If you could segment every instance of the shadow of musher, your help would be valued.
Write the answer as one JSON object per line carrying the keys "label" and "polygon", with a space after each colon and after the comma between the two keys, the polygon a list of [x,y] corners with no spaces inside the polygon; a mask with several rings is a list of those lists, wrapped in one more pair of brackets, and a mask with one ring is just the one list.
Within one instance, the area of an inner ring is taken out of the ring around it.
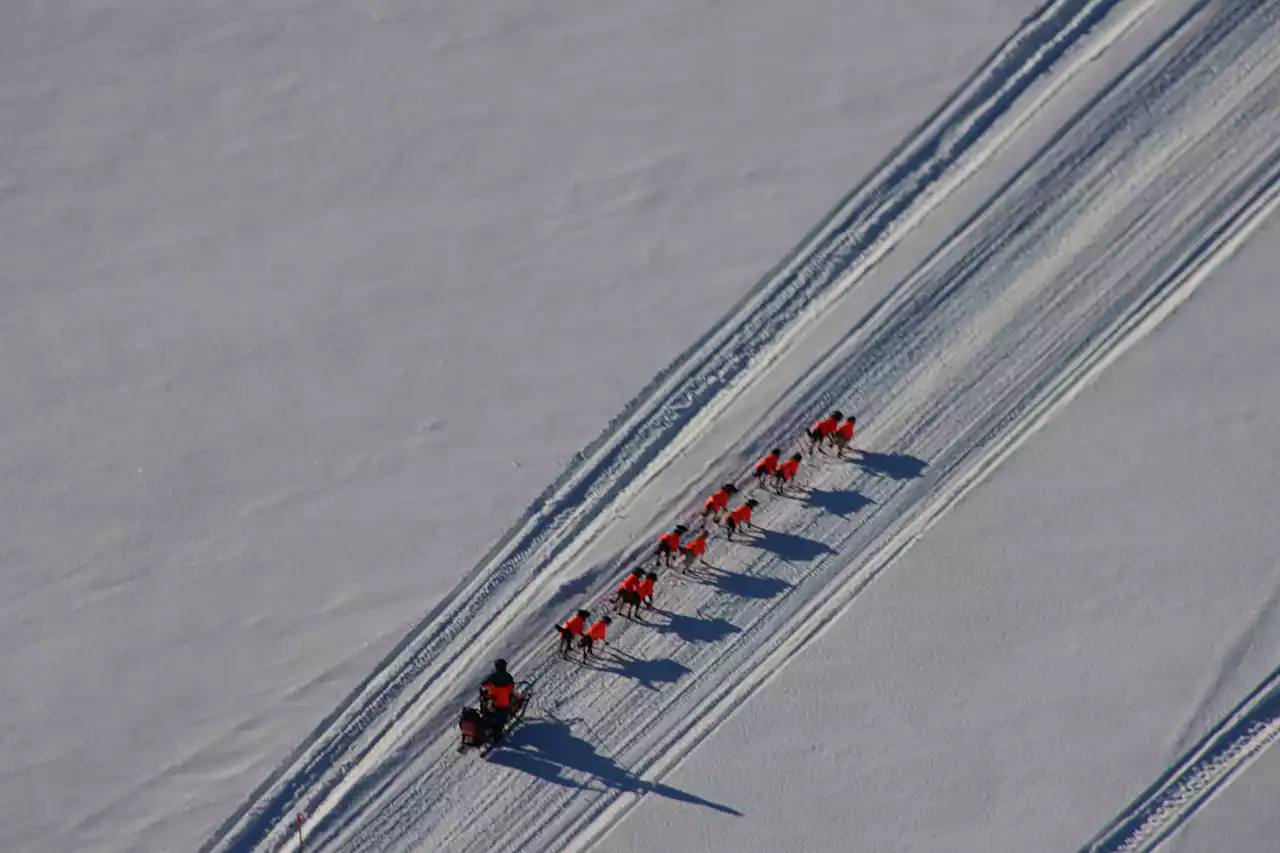
{"label": "shadow of musher", "polygon": [[[573,734],[571,722],[548,716],[529,721],[514,732],[505,747],[490,754],[489,762],[523,772],[560,786],[586,791],[612,790],[642,794],[650,793],[735,816],[742,816],[738,810],[663,784],[640,779],[612,758],[599,754],[593,744]],[[580,774],[589,778],[582,781],[574,779],[571,774]]]}

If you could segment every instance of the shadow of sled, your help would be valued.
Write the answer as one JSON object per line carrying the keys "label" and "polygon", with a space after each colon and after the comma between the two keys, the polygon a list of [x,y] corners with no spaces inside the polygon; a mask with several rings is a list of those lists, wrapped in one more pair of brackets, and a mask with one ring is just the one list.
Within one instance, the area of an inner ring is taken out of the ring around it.
{"label": "shadow of sled", "polygon": [[[568,722],[551,717],[528,720],[513,734],[504,747],[490,754],[488,762],[523,772],[560,786],[587,791],[611,790],[641,794],[651,793],[681,802],[710,808],[722,813],[737,816],[743,814],[732,808],[666,785],[642,780],[609,757],[599,754],[591,743],[574,735]],[[590,777],[582,782],[570,777],[571,772]]]}
{"label": "shadow of sled", "polygon": [[860,467],[865,471],[872,474],[898,480],[914,479],[923,476],[924,470],[929,467],[927,461],[905,454],[887,454],[868,451],[861,451],[855,456],[848,457],[847,461]]}

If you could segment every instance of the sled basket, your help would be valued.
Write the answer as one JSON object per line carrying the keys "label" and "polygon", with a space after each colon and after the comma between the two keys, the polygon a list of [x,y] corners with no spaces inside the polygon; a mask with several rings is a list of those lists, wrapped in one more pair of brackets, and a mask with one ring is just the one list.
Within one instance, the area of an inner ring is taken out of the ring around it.
{"label": "sled basket", "polygon": [[469,741],[477,740],[483,735],[484,721],[483,716],[479,710],[469,707],[462,710],[459,724],[462,736]]}

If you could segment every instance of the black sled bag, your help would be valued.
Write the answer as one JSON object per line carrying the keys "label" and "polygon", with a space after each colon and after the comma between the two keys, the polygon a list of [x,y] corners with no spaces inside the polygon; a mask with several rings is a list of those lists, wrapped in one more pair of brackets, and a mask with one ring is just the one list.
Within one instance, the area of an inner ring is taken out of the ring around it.
{"label": "black sled bag", "polygon": [[459,725],[463,737],[469,740],[478,740],[483,732],[484,723],[483,716],[478,709],[469,707],[462,710]]}

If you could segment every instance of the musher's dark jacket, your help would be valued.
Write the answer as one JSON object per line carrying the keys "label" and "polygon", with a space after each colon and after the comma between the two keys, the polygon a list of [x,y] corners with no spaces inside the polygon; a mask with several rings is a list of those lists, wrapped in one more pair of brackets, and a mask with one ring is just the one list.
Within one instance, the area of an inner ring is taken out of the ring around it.
{"label": "musher's dark jacket", "polygon": [[493,698],[495,707],[504,708],[510,704],[510,698],[514,690],[514,680],[509,673],[495,670],[483,681],[482,688]]}

